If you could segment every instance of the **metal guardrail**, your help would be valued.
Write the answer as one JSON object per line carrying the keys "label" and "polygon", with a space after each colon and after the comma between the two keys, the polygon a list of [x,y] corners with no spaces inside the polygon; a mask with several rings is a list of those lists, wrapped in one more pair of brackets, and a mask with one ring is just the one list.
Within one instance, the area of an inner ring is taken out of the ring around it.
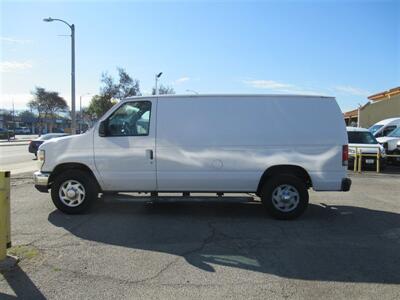
{"label": "metal guardrail", "polygon": [[[355,148],[355,152],[353,153],[349,153],[349,155],[354,156],[354,166],[353,171],[356,172],[361,173],[362,165],[362,157],[371,157],[376,158],[376,172],[380,174],[380,160],[383,155],[382,155],[380,146],[351,146],[351,148]],[[368,148],[377,149],[377,153],[376,154],[366,153],[362,153],[362,148]],[[391,157],[400,158],[400,155],[389,154],[385,154],[384,157]]]}

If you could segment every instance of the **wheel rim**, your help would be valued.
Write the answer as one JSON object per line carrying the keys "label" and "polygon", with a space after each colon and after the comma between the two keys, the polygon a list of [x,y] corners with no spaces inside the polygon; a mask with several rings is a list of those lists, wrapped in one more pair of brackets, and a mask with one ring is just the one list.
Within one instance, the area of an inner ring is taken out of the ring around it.
{"label": "wheel rim", "polygon": [[79,182],[75,180],[67,180],[60,186],[59,191],[59,197],[62,203],[69,207],[74,207],[78,206],[84,201],[86,194],[84,186]]}
{"label": "wheel rim", "polygon": [[275,208],[283,212],[289,212],[295,209],[298,205],[300,200],[300,196],[299,193],[295,187],[286,183],[275,188],[272,194],[272,202]]}

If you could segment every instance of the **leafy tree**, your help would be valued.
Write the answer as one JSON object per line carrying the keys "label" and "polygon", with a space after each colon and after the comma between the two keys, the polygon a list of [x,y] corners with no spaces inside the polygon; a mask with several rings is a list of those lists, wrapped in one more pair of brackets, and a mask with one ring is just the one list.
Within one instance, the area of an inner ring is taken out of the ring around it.
{"label": "leafy tree", "polygon": [[96,95],[92,97],[92,98],[87,111],[90,116],[91,114],[92,118],[97,119],[104,115],[111,107],[117,103],[117,101],[105,95]]}
{"label": "leafy tree", "polygon": [[[159,95],[168,94],[175,94],[175,92],[173,88],[172,87],[160,85],[158,89],[158,93]],[[155,92],[155,88],[153,88],[152,91],[152,95],[153,95],[157,94]]]}
{"label": "leafy tree", "polygon": [[50,131],[52,130],[53,124],[53,118],[57,112],[65,110],[68,108],[66,101],[63,98],[59,96],[58,92],[48,91],[41,87],[36,87],[32,94],[35,98],[28,103],[28,107],[32,110],[36,111],[38,114],[39,132],[42,132],[43,125],[43,121],[52,116],[52,120],[50,124]]}
{"label": "leafy tree", "polygon": [[88,112],[93,118],[98,119],[114,105],[117,103],[117,99],[121,99],[133,96],[141,96],[139,82],[137,79],[133,79],[123,68],[118,67],[118,80],[116,81],[112,76],[107,73],[103,73],[101,77],[101,81],[103,85],[100,89],[100,94],[93,97],[88,108]]}
{"label": "leafy tree", "polygon": [[25,122],[29,120],[35,119],[36,117],[36,115],[32,112],[28,110],[27,110],[20,112],[18,115],[24,123]]}
{"label": "leafy tree", "polygon": [[5,109],[0,109],[0,114],[2,117],[4,122],[6,123],[12,121],[12,113],[9,111]]}
{"label": "leafy tree", "polygon": [[109,97],[110,99],[114,98],[121,99],[132,96],[141,96],[139,82],[137,79],[132,79],[126,71],[122,68],[118,67],[117,69],[118,71],[119,79],[117,83],[108,73],[103,73],[102,76],[101,81],[103,85],[100,90],[100,95]]}

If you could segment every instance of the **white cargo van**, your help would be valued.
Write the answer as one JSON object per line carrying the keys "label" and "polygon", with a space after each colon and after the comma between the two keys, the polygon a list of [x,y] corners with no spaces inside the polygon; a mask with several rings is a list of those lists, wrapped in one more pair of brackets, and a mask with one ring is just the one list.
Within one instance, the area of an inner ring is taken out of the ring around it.
{"label": "white cargo van", "polygon": [[149,192],[153,193],[172,192],[237,193],[253,193],[259,196],[269,212],[276,218],[288,219],[296,217],[303,213],[308,204],[308,188],[318,191],[346,191],[350,189],[351,181],[346,176],[348,157],[348,142],[345,125],[341,112],[334,98],[315,96],[267,95],[203,95],[183,96],[171,95],[127,98],[107,112],[95,126],[84,134],[50,140],[40,146],[38,156],[42,169],[34,174],[35,185],[38,190],[46,192],[50,189],[53,202],[57,208],[66,213],[80,213],[86,210],[101,192]]}
{"label": "white cargo van", "polygon": [[[393,155],[400,155],[400,126],[399,126],[388,134],[387,136],[383,137],[377,138],[378,142],[382,145],[388,154]],[[391,157],[390,160],[392,162],[400,162],[400,157]]]}
{"label": "white cargo van", "polygon": [[391,118],[380,121],[370,127],[369,130],[376,138],[388,136],[391,132],[400,127],[400,117],[396,117],[398,118]]}

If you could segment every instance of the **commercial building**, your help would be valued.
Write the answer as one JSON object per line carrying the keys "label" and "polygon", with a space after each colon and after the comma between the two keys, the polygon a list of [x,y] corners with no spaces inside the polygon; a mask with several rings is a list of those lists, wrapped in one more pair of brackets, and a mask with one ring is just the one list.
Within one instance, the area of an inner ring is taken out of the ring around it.
{"label": "commercial building", "polygon": [[376,123],[384,119],[395,117],[400,117],[400,87],[396,87],[389,90],[377,93],[368,97],[369,101],[365,105],[353,110],[344,113],[344,118],[347,125],[352,126],[357,126],[357,124],[361,127],[367,128]]}

